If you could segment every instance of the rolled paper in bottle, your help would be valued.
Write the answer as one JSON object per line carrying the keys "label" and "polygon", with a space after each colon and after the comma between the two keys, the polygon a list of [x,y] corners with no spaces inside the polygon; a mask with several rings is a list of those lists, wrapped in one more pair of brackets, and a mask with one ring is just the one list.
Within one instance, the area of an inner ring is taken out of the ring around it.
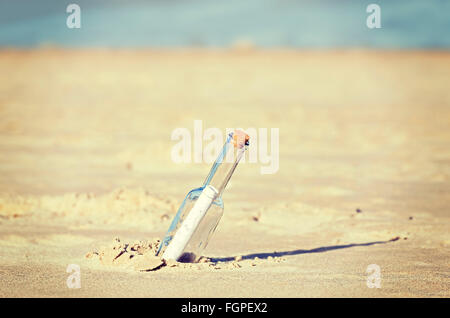
{"label": "rolled paper in bottle", "polygon": [[217,196],[218,192],[212,185],[208,185],[203,190],[192,208],[176,233],[170,242],[162,257],[163,259],[168,260],[170,259],[177,260],[181,257],[186,247],[197,228],[200,222]]}

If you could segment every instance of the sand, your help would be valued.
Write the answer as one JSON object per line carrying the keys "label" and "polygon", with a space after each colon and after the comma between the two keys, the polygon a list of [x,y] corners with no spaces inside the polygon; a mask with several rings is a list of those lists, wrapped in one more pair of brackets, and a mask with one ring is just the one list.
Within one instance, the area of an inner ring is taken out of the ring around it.
{"label": "sand", "polygon": [[[450,60],[449,52],[317,51],[261,50],[255,49],[154,51],[68,50],[46,48],[28,51],[8,50],[0,51],[0,236],[0,297],[407,297],[450,297],[450,91],[448,87]],[[224,195],[225,213],[199,264],[163,263],[152,255],[159,238],[163,237],[186,192],[202,184],[209,170],[210,164],[175,164],[171,159],[171,132],[179,126],[192,130],[194,120],[203,119],[203,128],[280,128],[280,169],[274,174],[261,175],[260,164],[241,163]],[[80,267],[81,288],[68,288],[69,263]],[[380,288],[368,288],[371,263],[380,266]]]}

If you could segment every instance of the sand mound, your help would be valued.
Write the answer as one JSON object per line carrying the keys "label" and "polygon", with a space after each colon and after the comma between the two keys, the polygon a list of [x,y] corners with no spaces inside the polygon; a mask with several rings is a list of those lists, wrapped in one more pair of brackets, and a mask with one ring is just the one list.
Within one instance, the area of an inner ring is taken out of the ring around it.
{"label": "sand mound", "polygon": [[127,243],[121,242],[120,238],[115,238],[113,242],[109,246],[103,247],[96,251],[92,251],[86,254],[86,258],[97,259],[101,264],[109,266],[120,266],[132,268],[139,271],[149,271],[157,269],[164,265],[164,263],[159,257],[155,256],[157,250],[160,243],[160,239],[154,239],[151,241],[136,241],[132,243]]}
{"label": "sand mound", "polygon": [[149,241],[145,240],[137,241],[130,243],[122,242],[120,238],[115,238],[111,244],[105,247],[87,253],[85,257],[94,260],[107,267],[118,267],[128,269],[133,269],[137,271],[154,271],[166,267],[172,269],[196,269],[201,270],[238,269],[244,267],[252,267],[265,262],[280,262],[285,259],[278,257],[269,257],[266,259],[260,259],[257,257],[249,260],[245,260],[240,256],[235,257],[232,261],[222,262],[218,261],[216,262],[206,257],[202,257],[198,263],[184,263],[171,260],[167,261],[163,260],[159,257],[155,256],[161,242],[160,238],[155,238]]}

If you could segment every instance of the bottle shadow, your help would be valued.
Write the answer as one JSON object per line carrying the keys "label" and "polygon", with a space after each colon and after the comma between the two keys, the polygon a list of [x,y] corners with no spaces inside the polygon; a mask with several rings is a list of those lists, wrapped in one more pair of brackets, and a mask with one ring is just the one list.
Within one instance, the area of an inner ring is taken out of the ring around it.
{"label": "bottle shadow", "polygon": [[[378,241],[363,243],[355,243],[343,245],[325,246],[312,249],[309,250],[301,249],[286,251],[267,253],[255,253],[244,255],[242,256],[242,260],[246,260],[253,259],[257,257],[260,259],[266,259],[269,257],[278,257],[295,255],[315,253],[321,253],[330,251],[335,250],[348,248],[362,246],[368,246],[380,244],[384,244],[396,241],[400,238],[397,237],[386,241]],[[235,257],[220,257],[216,258],[212,257],[209,259],[213,262],[230,262],[235,260]]]}

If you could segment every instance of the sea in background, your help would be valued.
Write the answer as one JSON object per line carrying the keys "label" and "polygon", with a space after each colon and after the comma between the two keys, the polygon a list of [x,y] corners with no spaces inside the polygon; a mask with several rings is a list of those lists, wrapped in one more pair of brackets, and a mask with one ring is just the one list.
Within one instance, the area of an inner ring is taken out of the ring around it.
{"label": "sea in background", "polygon": [[[54,0],[26,1],[22,0],[0,0],[0,46],[32,48],[42,46],[85,47],[157,47],[229,47],[241,42],[261,47],[330,48],[362,47],[367,48],[408,49],[422,48],[445,49],[450,47],[450,1],[444,0],[341,0],[337,1],[325,0],[275,0],[220,0],[216,1],[202,0],[154,0],[150,1],[136,0],[72,0],[68,1]],[[69,29],[66,25],[66,6],[72,2],[81,6],[81,29]],[[366,9],[371,2],[381,6],[381,29],[369,29],[366,25],[367,14]]]}

